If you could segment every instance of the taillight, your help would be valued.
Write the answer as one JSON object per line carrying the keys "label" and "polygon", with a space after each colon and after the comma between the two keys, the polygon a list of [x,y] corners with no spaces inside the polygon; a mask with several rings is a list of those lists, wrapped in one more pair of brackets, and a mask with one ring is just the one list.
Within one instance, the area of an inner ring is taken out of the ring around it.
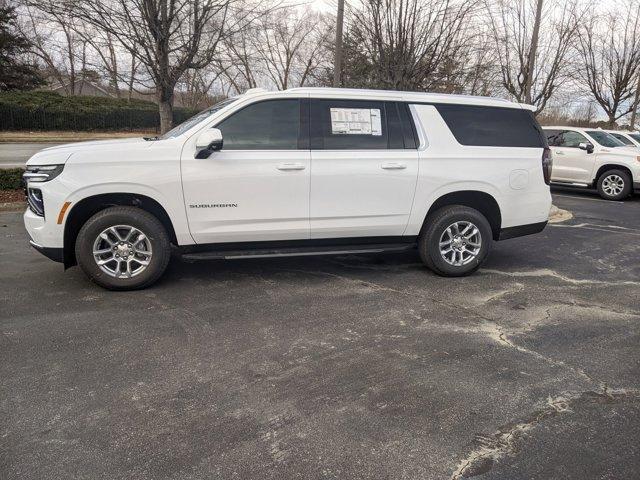
{"label": "taillight", "polygon": [[552,158],[551,151],[549,147],[545,147],[543,150],[542,161],[542,167],[545,184],[549,185],[551,180],[552,167],[553,163]]}

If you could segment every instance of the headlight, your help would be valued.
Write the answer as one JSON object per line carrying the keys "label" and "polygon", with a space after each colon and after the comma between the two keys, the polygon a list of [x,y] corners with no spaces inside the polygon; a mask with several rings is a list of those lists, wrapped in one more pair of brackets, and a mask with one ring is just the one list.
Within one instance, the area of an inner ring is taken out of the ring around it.
{"label": "headlight", "polygon": [[63,170],[64,166],[65,165],[62,164],[58,165],[32,166],[27,166],[25,173],[23,175],[23,179],[26,185],[29,182],[46,182],[51,180],[59,175]]}
{"label": "headlight", "polygon": [[42,192],[40,189],[28,188],[26,194],[27,192],[27,202],[29,207],[32,212],[39,216],[44,217],[44,204]]}

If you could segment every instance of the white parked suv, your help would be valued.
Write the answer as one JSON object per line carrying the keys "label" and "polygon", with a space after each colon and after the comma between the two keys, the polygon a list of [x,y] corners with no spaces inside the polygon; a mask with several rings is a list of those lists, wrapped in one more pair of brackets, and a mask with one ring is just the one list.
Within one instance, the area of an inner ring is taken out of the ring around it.
{"label": "white parked suv", "polygon": [[629,147],[633,147],[640,148],[640,133],[632,131],[610,130],[604,130],[608,133]]}
{"label": "white parked suv", "polygon": [[485,259],[492,241],[540,232],[547,223],[551,200],[548,184],[551,166],[545,138],[528,106],[490,98],[400,92],[318,88],[297,88],[279,92],[251,91],[211,107],[159,138],[88,142],[46,149],[30,158],[25,176],[29,207],[23,218],[34,248],[69,267],[77,263],[92,280],[105,288],[125,290],[149,286],[163,274],[173,249],[189,260],[417,249],[424,263],[441,276],[460,276],[475,271]]}
{"label": "white parked suv", "polygon": [[557,126],[549,127],[544,126],[544,131],[553,155],[552,183],[579,187],[596,188],[602,198],[610,200],[620,200],[626,198],[635,190],[640,190],[640,150],[617,139],[611,134],[601,129],[597,129]]}

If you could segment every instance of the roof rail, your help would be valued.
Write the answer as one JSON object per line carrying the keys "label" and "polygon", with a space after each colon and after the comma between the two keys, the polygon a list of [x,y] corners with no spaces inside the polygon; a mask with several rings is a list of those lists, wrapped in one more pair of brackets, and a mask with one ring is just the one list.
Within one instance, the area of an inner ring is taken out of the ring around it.
{"label": "roof rail", "polygon": [[251,88],[242,93],[245,94],[250,94],[267,92],[269,91],[263,88],[258,87],[256,88]]}

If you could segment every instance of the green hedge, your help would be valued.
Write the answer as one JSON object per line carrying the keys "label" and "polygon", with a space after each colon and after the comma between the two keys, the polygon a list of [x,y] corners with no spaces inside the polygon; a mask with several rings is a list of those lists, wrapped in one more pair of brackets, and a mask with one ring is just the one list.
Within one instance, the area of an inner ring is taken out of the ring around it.
{"label": "green hedge", "polygon": [[[108,97],[82,96],[67,97],[54,92],[39,91],[35,92],[10,92],[0,92],[0,130],[67,130],[80,131],[103,130],[143,130],[158,129],[160,124],[157,104],[150,101],[118,99]],[[175,108],[174,113],[174,123],[180,123],[195,114],[195,109]]]}
{"label": "green hedge", "polygon": [[14,190],[23,188],[22,181],[22,174],[24,173],[24,169],[18,168],[12,169],[0,169],[0,190]]}

